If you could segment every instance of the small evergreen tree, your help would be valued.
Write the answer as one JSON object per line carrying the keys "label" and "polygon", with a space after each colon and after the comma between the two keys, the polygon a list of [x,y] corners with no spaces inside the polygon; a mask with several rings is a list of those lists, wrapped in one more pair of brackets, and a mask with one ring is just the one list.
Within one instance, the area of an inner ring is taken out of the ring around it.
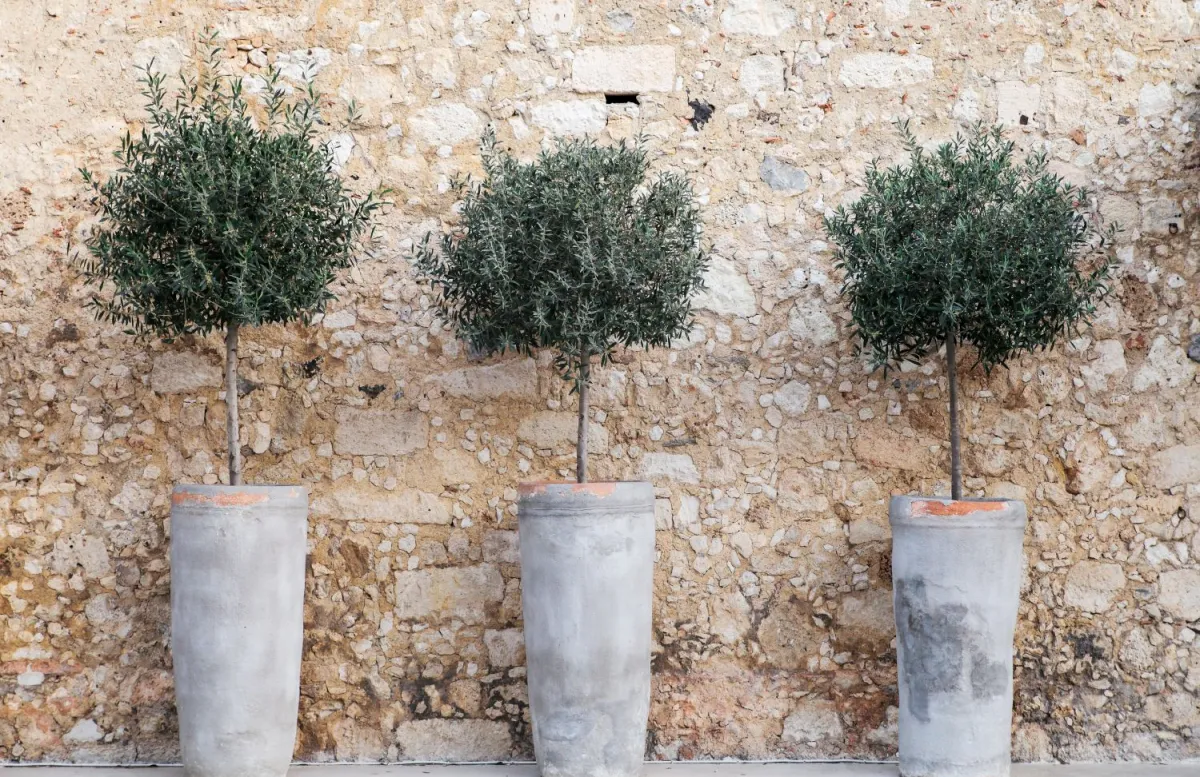
{"label": "small evergreen tree", "polygon": [[606,364],[616,346],[665,346],[689,329],[691,296],[700,289],[707,259],[700,245],[701,219],[688,179],[668,172],[647,183],[648,157],[641,145],[600,146],[589,140],[572,140],[542,151],[536,161],[525,164],[499,149],[490,130],[483,142],[484,180],[473,185],[460,181],[462,196],[460,226],[434,246],[428,234],[414,255],[418,272],[440,289],[439,308],[469,346],[483,353],[556,349],[558,368],[579,396],[576,480],[587,482],[588,388],[594,359]]}
{"label": "small evergreen tree", "polygon": [[328,287],[338,272],[351,264],[370,233],[369,220],[381,203],[374,194],[362,197],[349,196],[333,168],[331,152],[316,137],[322,121],[312,81],[292,98],[277,69],[269,71],[262,103],[252,106],[246,99],[242,80],[222,73],[215,33],[201,39],[207,53],[194,75],[182,74],[182,88],[168,98],[163,75],[146,68],[141,79],[149,120],[139,136],[126,135],[116,156],[120,168],[102,184],[89,170],[80,171],[93,191],[92,203],[101,219],[87,238],[79,263],[84,278],[102,291],[111,284],[112,295],[93,297],[90,304],[100,320],[126,325],[130,334],[172,339],[189,334],[224,333],[229,475],[231,486],[242,482],[238,423],[237,348],[241,327],[308,320],[334,298]]}
{"label": "small evergreen tree", "polygon": [[907,164],[880,170],[874,163],[866,170],[866,193],[849,207],[840,207],[824,223],[846,277],[843,288],[857,333],[878,367],[919,359],[945,345],[950,398],[951,498],[961,499],[961,469],[955,348],[962,343],[975,347],[978,362],[988,371],[1027,351],[1046,349],[1092,315],[1106,292],[1113,263],[1104,249],[1115,228],[1100,231],[1083,211],[1089,193],[1048,173],[1045,154],[1032,154],[1021,165],[1013,162],[1014,143],[1005,140],[1000,129],[980,126],[929,153],[920,147],[906,122],[899,125],[910,157]]}

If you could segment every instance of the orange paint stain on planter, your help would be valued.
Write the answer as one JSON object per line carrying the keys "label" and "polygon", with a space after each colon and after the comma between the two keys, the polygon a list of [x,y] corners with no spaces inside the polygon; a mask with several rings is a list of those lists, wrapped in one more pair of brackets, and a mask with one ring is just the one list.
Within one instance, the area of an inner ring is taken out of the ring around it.
{"label": "orange paint stain on planter", "polygon": [[258,494],[246,492],[237,492],[217,494],[212,496],[189,492],[180,492],[172,494],[172,502],[176,505],[181,505],[187,502],[196,502],[215,505],[221,507],[227,507],[248,506],[267,502],[271,497],[267,494]]}
{"label": "orange paint stain on planter", "polygon": [[977,512],[989,512],[1003,510],[1007,504],[1003,502],[980,502],[923,500],[912,502],[911,514],[915,516],[962,516]]}
{"label": "orange paint stain on planter", "polygon": [[519,495],[525,497],[538,495],[546,493],[551,486],[569,487],[571,492],[575,494],[585,493],[600,498],[610,497],[616,491],[617,482],[572,483],[568,482],[537,482],[535,483],[523,483],[519,485]]}

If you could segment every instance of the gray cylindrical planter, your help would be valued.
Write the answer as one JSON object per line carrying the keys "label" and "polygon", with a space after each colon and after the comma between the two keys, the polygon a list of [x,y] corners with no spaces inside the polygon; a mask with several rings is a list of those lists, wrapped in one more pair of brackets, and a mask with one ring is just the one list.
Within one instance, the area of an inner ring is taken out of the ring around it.
{"label": "gray cylindrical planter", "polygon": [[996,499],[972,500],[893,496],[889,508],[893,537],[893,580],[898,639],[900,772],[903,777],[1006,777],[1010,773],[1013,694],[1013,643],[1023,562],[1022,548],[1027,509],[1020,501]]}
{"label": "gray cylindrical planter", "polygon": [[302,645],[308,489],[289,486],[187,486],[176,486],[171,509],[171,571],[172,647],[182,760],[188,777],[283,777],[290,763],[296,739]]}
{"label": "gray cylindrical planter", "polygon": [[655,528],[653,487],[647,482],[571,484],[531,484],[520,487],[519,526],[523,608],[529,692],[536,758],[544,777],[631,777],[640,771],[645,754],[650,695],[650,675]]}

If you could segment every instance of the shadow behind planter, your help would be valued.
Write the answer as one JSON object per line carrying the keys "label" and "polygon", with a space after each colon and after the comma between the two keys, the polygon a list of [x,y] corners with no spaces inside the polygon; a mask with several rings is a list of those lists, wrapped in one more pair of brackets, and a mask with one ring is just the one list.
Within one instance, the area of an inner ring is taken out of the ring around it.
{"label": "shadow behind planter", "polygon": [[650,696],[653,573],[655,545],[654,492],[649,482],[522,484],[519,507],[519,527],[525,643],[535,751],[541,773],[547,777],[631,777],[640,771],[645,754]]}
{"label": "shadow behind planter", "polygon": [[296,486],[185,486],[175,487],[171,512],[171,591],[172,647],[182,760],[188,777],[283,777],[291,761],[296,739],[302,647],[308,489]]}
{"label": "shadow behind planter", "polygon": [[1019,501],[995,499],[973,500],[893,496],[889,508],[893,539],[893,585],[898,636],[899,754],[901,777],[1005,777],[1010,774],[1013,694],[1013,643],[1023,562],[1022,550],[1027,508]]}

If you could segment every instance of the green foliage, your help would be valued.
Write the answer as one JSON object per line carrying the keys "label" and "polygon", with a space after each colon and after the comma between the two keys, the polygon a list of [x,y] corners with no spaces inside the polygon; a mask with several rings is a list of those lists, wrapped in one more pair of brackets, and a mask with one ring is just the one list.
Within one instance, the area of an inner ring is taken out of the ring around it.
{"label": "green foliage", "polygon": [[321,311],[332,296],[328,288],[338,271],[349,266],[369,235],[370,216],[382,203],[374,196],[349,196],[333,169],[330,151],[316,138],[322,121],[312,81],[292,98],[276,69],[269,72],[263,99],[253,106],[247,101],[242,82],[219,71],[220,48],[207,37],[208,56],[195,75],[184,75],[182,89],[168,98],[163,75],[146,68],[141,82],[150,120],[137,138],[127,134],[115,155],[121,167],[103,184],[88,170],[81,171],[92,189],[100,223],[87,238],[79,265],[86,280],[113,289],[110,297],[95,296],[91,303],[100,319],[125,325],[131,333],[169,338],[236,326],[304,320]]}
{"label": "green foliage", "polygon": [[537,348],[555,348],[564,377],[582,383],[585,364],[595,355],[605,362],[616,346],[664,346],[689,328],[691,296],[700,289],[707,258],[700,245],[701,218],[688,180],[670,172],[647,184],[648,157],[640,145],[600,146],[589,140],[570,140],[542,152],[534,163],[523,163],[498,148],[490,131],[483,143],[484,180],[473,185],[462,182],[461,223],[435,247],[428,235],[415,254],[417,270],[440,290],[440,310],[472,348],[487,353],[511,350],[527,353]]}
{"label": "green foliage", "polygon": [[857,332],[878,366],[918,359],[945,343],[948,335],[976,349],[979,361],[987,369],[1004,364],[1022,352],[1052,347],[1056,339],[1093,314],[1106,289],[1113,264],[1104,248],[1115,228],[1099,231],[1083,212],[1089,193],[1047,172],[1047,157],[1039,152],[1014,165],[1014,143],[1005,141],[999,128],[978,127],[929,153],[920,148],[906,123],[900,125],[910,157],[907,165],[882,170],[873,164],[866,171],[866,192],[852,206],[839,208],[824,224],[837,249],[837,263],[845,272],[843,294],[848,300]]}

